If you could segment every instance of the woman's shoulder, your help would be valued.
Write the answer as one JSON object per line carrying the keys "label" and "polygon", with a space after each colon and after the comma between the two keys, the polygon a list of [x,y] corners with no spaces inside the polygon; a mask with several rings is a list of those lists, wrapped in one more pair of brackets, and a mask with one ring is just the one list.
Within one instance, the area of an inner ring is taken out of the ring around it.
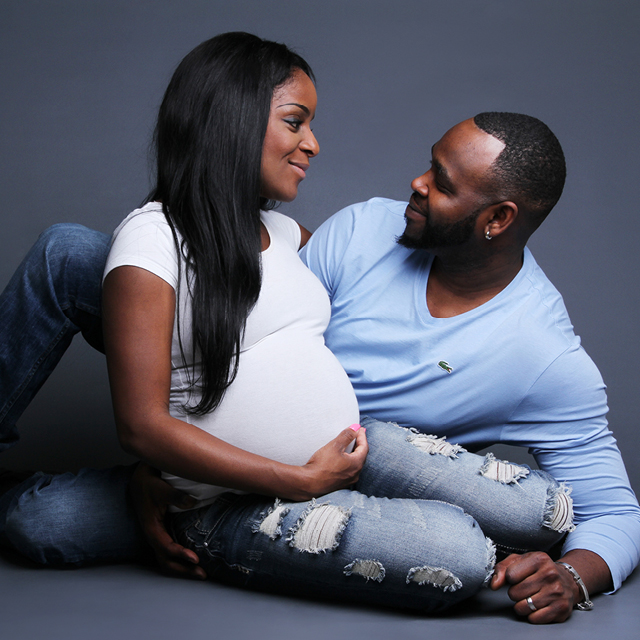
{"label": "woman's shoulder", "polygon": [[139,247],[147,244],[151,247],[159,247],[163,246],[172,251],[175,246],[174,234],[163,212],[161,202],[149,202],[142,207],[131,212],[114,231],[112,238],[112,245],[129,245],[133,243]]}
{"label": "woman's shoulder", "polygon": [[131,212],[116,229],[113,234],[111,247],[105,270],[105,276],[111,270],[119,266],[135,266],[143,268],[161,277],[175,288],[179,271],[177,255],[172,231],[164,215],[161,203],[151,202]]}
{"label": "woman's shoulder", "polygon": [[134,233],[138,230],[146,228],[148,230],[153,228],[171,231],[162,210],[162,204],[158,202],[149,202],[128,214],[112,234],[114,238],[124,232],[128,234]]}

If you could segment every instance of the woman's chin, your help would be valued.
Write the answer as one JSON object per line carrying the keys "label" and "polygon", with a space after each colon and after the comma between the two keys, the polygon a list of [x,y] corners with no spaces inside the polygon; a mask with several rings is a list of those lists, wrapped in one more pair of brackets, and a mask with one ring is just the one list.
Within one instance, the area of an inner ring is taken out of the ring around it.
{"label": "woman's chin", "polygon": [[268,200],[285,203],[293,201],[297,197],[298,193],[297,187],[294,192],[285,192],[273,193],[269,195],[262,195],[261,197],[265,198]]}

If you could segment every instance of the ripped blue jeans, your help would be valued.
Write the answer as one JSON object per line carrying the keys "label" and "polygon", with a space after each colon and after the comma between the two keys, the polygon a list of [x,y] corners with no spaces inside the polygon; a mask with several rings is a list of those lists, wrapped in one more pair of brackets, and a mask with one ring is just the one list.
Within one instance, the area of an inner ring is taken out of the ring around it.
{"label": "ripped blue jeans", "polygon": [[572,528],[572,508],[568,490],[544,472],[470,453],[441,439],[363,417],[371,450],[355,489],[334,492],[309,502],[290,503],[253,495],[224,494],[210,506],[174,515],[171,523],[177,541],[195,551],[210,578],[233,585],[314,597],[325,597],[433,612],[441,610],[475,594],[490,578],[495,560],[495,546],[505,551],[546,550]]}

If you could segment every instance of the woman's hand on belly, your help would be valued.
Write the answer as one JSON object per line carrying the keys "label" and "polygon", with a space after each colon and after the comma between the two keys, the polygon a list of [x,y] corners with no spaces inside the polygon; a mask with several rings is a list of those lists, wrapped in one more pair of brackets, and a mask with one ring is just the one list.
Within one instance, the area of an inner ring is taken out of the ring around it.
{"label": "woman's hand on belly", "polygon": [[[364,464],[368,451],[368,445],[366,437],[366,430],[358,425],[353,425],[344,430],[335,438],[313,454],[307,463],[300,468],[303,480],[300,486],[301,494],[297,499],[306,500],[338,490],[347,488],[358,480],[360,472]],[[352,452],[348,452],[355,439],[355,446]]]}

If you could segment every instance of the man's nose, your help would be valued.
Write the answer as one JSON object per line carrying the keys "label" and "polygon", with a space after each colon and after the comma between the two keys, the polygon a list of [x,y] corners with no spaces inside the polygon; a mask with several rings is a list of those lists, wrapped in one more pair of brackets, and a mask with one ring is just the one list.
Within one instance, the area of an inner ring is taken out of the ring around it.
{"label": "man's nose", "polygon": [[411,185],[412,191],[416,192],[425,197],[428,195],[429,190],[427,177],[428,172],[417,177],[412,181]]}

